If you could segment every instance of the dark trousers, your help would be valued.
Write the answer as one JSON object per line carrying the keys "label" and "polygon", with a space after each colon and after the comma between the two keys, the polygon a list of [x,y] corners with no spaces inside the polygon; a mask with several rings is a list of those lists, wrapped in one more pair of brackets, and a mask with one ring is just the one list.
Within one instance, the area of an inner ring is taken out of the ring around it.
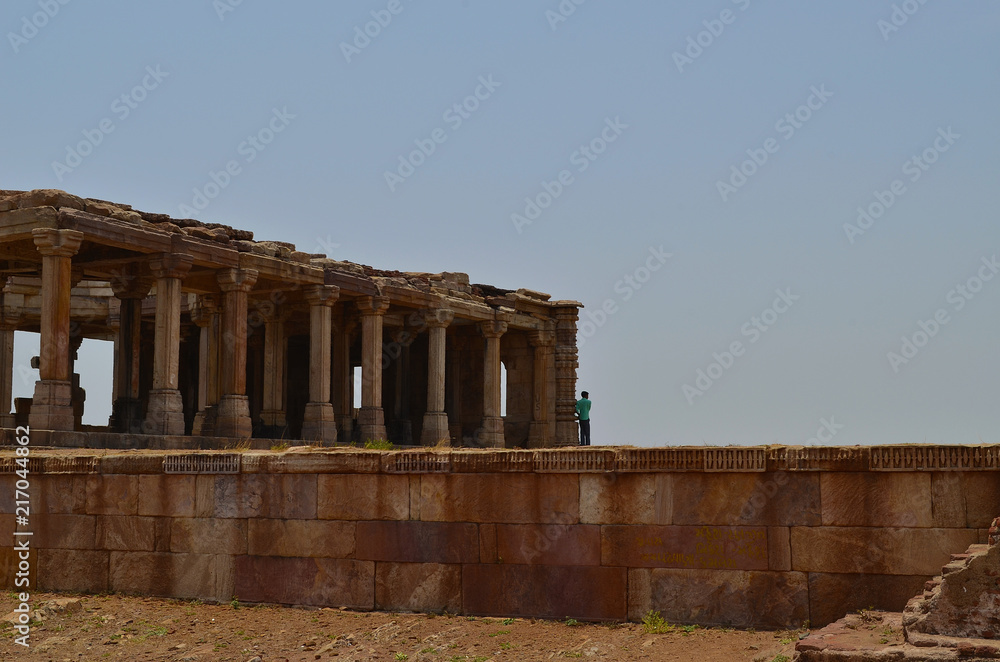
{"label": "dark trousers", "polygon": [[580,446],[587,446],[591,445],[590,420],[579,420],[580,432]]}

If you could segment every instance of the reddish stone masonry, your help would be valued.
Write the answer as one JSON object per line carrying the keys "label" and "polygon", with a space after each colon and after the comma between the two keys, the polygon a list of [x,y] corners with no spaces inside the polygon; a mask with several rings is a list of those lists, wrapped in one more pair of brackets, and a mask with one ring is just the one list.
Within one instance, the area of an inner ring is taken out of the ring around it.
{"label": "reddish stone masonry", "polygon": [[[906,470],[883,465],[884,448],[743,448],[380,451],[298,448],[285,452],[171,452],[32,449],[33,589],[111,591],[188,598],[380,609],[603,620],[639,619],[651,609],[676,622],[771,628],[828,624],[850,611],[873,606],[898,612],[957,551],[985,541],[1000,494],[1000,476],[989,461],[997,447],[893,446]],[[0,452],[0,576],[9,580],[13,571],[13,453]]]}

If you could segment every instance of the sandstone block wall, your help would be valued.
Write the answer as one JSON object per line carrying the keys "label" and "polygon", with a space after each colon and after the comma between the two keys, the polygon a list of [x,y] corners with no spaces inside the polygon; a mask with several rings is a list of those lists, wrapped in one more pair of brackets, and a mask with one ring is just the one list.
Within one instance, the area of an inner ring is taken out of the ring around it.
{"label": "sandstone block wall", "polygon": [[[1000,498],[1000,450],[996,447],[789,448],[743,449],[580,449],[521,451],[378,452],[353,450],[177,454],[149,451],[109,454],[96,451],[33,451],[31,465],[32,570],[36,588],[72,591],[115,591],[173,597],[380,609],[603,620],[639,619],[651,609],[676,622],[770,628],[829,623],[848,611],[870,606],[898,610],[957,552],[985,539]],[[16,560],[12,546],[15,524],[13,457],[0,453],[0,574],[11,587]]]}

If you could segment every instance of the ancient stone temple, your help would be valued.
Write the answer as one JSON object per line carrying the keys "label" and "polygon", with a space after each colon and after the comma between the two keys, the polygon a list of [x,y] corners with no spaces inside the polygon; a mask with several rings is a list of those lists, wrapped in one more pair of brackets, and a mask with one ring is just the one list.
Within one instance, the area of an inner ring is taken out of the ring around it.
{"label": "ancient stone temple", "polygon": [[[285,242],[255,241],[252,232],[158,214],[53,190],[0,191],[0,272],[4,277],[0,334],[0,411],[3,427],[29,423],[32,429],[65,432],[59,445],[139,445],[160,436],[158,447],[192,447],[184,437],[290,439],[325,443],[387,439],[397,444],[502,447],[545,447],[575,444],[576,326],[580,304],[526,289],[510,290],[470,283],[467,274],[384,271],[299,251]],[[107,429],[80,425],[85,398],[75,371],[75,352],[85,338],[114,341],[114,403]],[[39,376],[32,399],[20,399],[10,414],[14,331],[40,332]],[[355,370],[360,368],[360,408],[355,408]],[[507,388],[500,389],[504,368]]]}

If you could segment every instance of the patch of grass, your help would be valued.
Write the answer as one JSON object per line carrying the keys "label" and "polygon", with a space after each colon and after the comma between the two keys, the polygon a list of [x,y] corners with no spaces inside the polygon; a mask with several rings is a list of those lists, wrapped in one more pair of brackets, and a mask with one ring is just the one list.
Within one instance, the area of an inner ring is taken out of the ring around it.
{"label": "patch of grass", "polygon": [[699,629],[699,625],[685,625],[680,627],[682,629],[684,633],[688,634],[693,632],[698,629]]}
{"label": "patch of grass", "polygon": [[513,645],[511,643],[507,642],[502,642],[500,645],[500,649],[503,650],[509,650],[513,649]]}
{"label": "patch of grass", "polygon": [[661,617],[661,613],[658,611],[649,610],[643,617],[641,622],[646,633],[667,633],[672,631],[676,628]]}
{"label": "patch of grass", "polygon": [[506,618],[501,621],[502,626],[503,625],[512,625],[515,621],[515,619],[511,618]]}
{"label": "patch of grass", "polygon": [[422,654],[437,653],[438,651],[433,647],[429,647],[418,651]]}
{"label": "patch of grass", "polygon": [[285,451],[289,448],[289,444],[287,441],[271,446],[270,449],[272,451],[279,451],[277,452]]}
{"label": "patch of grass", "polygon": [[397,652],[394,657],[395,660],[403,661],[408,660],[408,655],[404,653],[400,652]]}
{"label": "patch of grass", "polygon": [[788,638],[783,638],[779,640],[779,644],[786,645],[792,643],[792,640]]}
{"label": "patch of grass", "polygon": [[235,610],[236,610],[240,609],[241,605],[237,597],[237,596],[234,595],[230,603],[230,606]]}
{"label": "patch of grass", "polygon": [[510,634],[510,630],[501,630],[494,633],[488,634],[489,637],[496,637],[502,635]]}
{"label": "patch of grass", "polygon": [[364,448],[378,450],[392,450],[396,447],[391,442],[385,439],[372,439],[365,441]]}
{"label": "patch of grass", "polygon": [[563,651],[562,656],[569,658],[582,658],[584,653],[575,651],[573,652],[567,651]]}
{"label": "patch of grass", "polygon": [[581,624],[575,619],[571,618],[567,618],[564,622],[565,625],[571,627],[579,626]]}
{"label": "patch of grass", "polygon": [[785,655],[781,654],[779,654],[772,659],[771,662],[790,662],[791,658]]}

